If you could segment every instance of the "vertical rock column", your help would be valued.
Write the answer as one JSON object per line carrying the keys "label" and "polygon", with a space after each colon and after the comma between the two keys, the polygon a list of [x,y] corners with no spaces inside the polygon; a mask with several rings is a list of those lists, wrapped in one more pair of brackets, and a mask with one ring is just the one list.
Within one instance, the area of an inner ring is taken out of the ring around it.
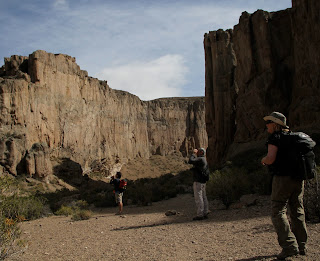
{"label": "vertical rock column", "polygon": [[319,129],[320,125],[319,121],[320,115],[319,91],[320,87],[319,71],[320,65],[320,16],[319,12],[320,8],[320,1],[316,0],[292,0],[292,31],[294,47],[294,60],[295,74],[293,87],[292,100],[290,107],[289,123],[290,127],[297,128],[302,125],[305,130],[312,131]]}
{"label": "vertical rock column", "polygon": [[236,65],[236,59],[233,47],[232,39],[233,35],[232,30],[222,31],[224,30],[217,30],[204,35],[205,62],[205,87],[206,96],[205,100],[206,108],[206,127],[208,135],[208,146],[207,157],[210,167],[217,163],[222,159],[224,159],[228,148],[233,141],[234,134],[236,125],[235,120],[235,103],[237,95],[237,87],[234,80],[234,73]]}

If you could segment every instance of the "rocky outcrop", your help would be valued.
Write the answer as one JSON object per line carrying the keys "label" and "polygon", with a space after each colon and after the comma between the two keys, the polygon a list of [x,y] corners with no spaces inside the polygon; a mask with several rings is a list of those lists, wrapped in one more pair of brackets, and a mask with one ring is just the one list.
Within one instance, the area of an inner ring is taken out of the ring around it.
{"label": "rocky outcrop", "polygon": [[36,51],[28,57],[14,56],[5,59],[5,63],[0,72],[0,103],[1,115],[0,138],[0,163],[6,170],[15,175],[25,172],[31,176],[42,178],[52,174],[56,168],[55,164],[63,159],[69,159],[76,164],[80,165],[83,171],[87,172],[102,163],[111,171],[113,167],[119,168],[129,159],[140,157],[148,158],[153,154],[168,155],[172,153],[179,153],[184,156],[195,146],[207,146],[207,140],[204,117],[204,98],[178,98],[162,99],[151,101],[142,101],[136,96],[126,92],[111,89],[106,82],[88,76],[87,72],[80,69],[74,58],[66,55],[48,53],[44,51]]}
{"label": "rocky outcrop", "polygon": [[204,98],[190,98],[171,98],[159,99],[148,102],[148,116],[147,120],[148,130],[148,137],[151,154],[167,155],[177,152],[181,152],[183,156],[188,156],[192,152],[194,148],[203,147],[207,148],[207,136],[205,122],[205,113]]}
{"label": "rocky outcrop", "polygon": [[238,24],[231,30],[224,31],[220,30],[206,33],[204,39],[206,78],[206,121],[208,136],[208,160],[211,165],[220,163],[243,151],[263,146],[266,135],[262,118],[273,111],[280,111],[287,115],[290,127],[294,130],[303,130],[311,134],[320,132],[319,73],[319,50],[320,24],[318,16],[318,11],[320,6],[319,1],[293,0],[293,8],[271,13],[259,10],[252,14],[242,13]]}
{"label": "rocky outcrop", "polygon": [[215,162],[219,159],[224,158],[224,155],[230,145],[232,144],[235,131],[235,100],[238,92],[234,77],[234,72],[236,65],[236,57],[233,49],[232,36],[232,30],[226,31],[219,30],[215,32],[211,32],[206,36],[204,41],[205,51],[205,57],[206,71],[205,75],[206,93],[205,101],[206,99],[206,125],[208,137],[208,149],[207,157],[209,162]]}

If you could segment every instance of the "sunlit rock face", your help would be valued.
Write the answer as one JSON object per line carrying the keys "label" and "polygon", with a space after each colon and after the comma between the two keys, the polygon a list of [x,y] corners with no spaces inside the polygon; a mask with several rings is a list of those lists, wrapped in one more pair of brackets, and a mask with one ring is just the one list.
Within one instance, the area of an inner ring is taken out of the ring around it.
{"label": "sunlit rock face", "polygon": [[319,13],[320,1],[292,0],[293,8],[271,13],[259,10],[252,14],[243,11],[238,23],[233,29],[213,31],[205,34],[204,39],[206,78],[206,123],[208,135],[208,159],[211,165],[217,164],[241,152],[263,146],[266,135],[262,118],[273,111],[283,112],[288,117],[288,123],[293,130],[303,130],[311,134],[319,133],[320,127],[320,90],[319,64],[320,60],[320,26]]}
{"label": "sunlit rock face", "polygon": [[99,165],[111,172],[114,168],[119,169],[125,162],[136,157],[148,158],[153,154],[169,155],[173,153],[178,153],[185,157],[194,147],[202,146],[207,148],[207,137],[205,128],[204,97],[159,99],[152,101],[142,101],[136,96],[126,92],[111,89],[106,82],[88,76],[87,72],[80,69],[73,57],[61,54],[53,54],[38,50],[27,57],[14,55],[9,58],[5,58],[5,64],[0,70],[0,106],[1,110],[0,149],[0,163],[4,170],[16,175],[20,173],[26,173],[33,177],[42,178],[52,174],[59,159],[67,159],[80,165],[84,173]]}

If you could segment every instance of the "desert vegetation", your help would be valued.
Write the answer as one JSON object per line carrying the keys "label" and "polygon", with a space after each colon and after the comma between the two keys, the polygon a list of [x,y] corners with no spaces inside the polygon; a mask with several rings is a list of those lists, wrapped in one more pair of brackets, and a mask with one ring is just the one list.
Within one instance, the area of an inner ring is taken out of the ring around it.
{"label": "desert vegetation", "polygon": [[19,239],[19,237],[21,232],[19,227],[19,223],[26,220],[30,220],[39,218],[43,216],[44,212],[44,208],[46,200],[43,197],[35,195],[22,195],[20,190],[18,181],[14,178],[10,176],[4,176],[0,178],[0,259],[3,259],[18,249],[25,243]]}

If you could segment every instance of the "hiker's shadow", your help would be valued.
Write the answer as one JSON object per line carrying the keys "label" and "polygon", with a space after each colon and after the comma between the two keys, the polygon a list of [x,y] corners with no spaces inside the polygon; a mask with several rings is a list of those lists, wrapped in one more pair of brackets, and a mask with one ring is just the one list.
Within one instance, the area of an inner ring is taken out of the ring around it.
{"label": "hiker's shadow", "polygon": [[263,260],[267,260],[265,259],[272,261],[278,260],[276,256],[277,255],[272,255],[268,256],[258,256],[250,258],[242,259],[236,259],[236,261],[250,261]]}
{"label": "hiker's shadow", "polygon": [[111,230],[115,231],[122,230],[126,230],[137,229],[146,228],[163,226],[182,223],[187,223],[192,222],[192,221],[182,218],[176,217],[178,218],[172,218],[168,217],[168,219],[152,223],[142,224],[144,225],[128,226],[124,226],[112,229]]}
{"label": "hiker's shadow", "polygon": [[113,229],[112,229],[113,231],[126,230],[136,229],[147,228],[161,226],[163,226],[168,225],[173,223],[163,222],[161,223],[149,224],[145,225],[131,226],[125,227],[121,227]]}

